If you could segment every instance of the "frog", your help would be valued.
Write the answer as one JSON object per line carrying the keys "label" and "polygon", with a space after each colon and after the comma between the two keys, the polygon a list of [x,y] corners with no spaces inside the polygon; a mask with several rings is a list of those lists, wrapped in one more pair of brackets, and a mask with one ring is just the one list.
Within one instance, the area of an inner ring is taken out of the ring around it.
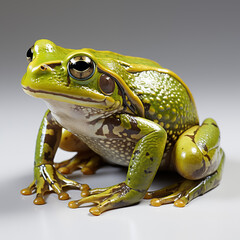
{"label": "frog", "polygon": [[[68,203],[69,208],[78,208],[85,204],[95,204],[89,210],[91,214],[97,216],[106,211],[137,204],[144,199],[151,199],[150,204],[155,207],[171,203],[178,207],[184,207],[192,200],[218,186],[221,180],[225,158],[224,152],[220,145],[220,130],[215,120],[209,117],[200,123],[194,99],[188,87],[178,75],[172,71],[163,67],[153,60],[137,57],[127,56],[109,51],[100,51],[88,48],[78,49],[71,49],[63,48],[46,39],[40,39],[27,51],[26,56],[29,63],[21,83],[24,92],[31,96],[44,100],[47,106],[47,110],[43,117],[37,136],[34,163],[34,178],[32,183],[20,191],[24,195],[36,194],[33,204],[40,205],[45,204],[45,193],[50,192],[55,192],[60,200],[66,200],[70,198],[65,189],[70,188],[81,190],[81,198]],[[80,169],[83,174],[92,175],[100,168],[108,164],[127,168],[126,178],[123,182],[108,187],[91,189],[87,184],[78,182],[69,178],[69,174]],[[148,191],[157,173],[161,175],[162,171],[175,172],[181,176],[181,181],[158,190]],[[58,148],[75,153],[72,158],[59,163],[55,163],[55,155]]]}

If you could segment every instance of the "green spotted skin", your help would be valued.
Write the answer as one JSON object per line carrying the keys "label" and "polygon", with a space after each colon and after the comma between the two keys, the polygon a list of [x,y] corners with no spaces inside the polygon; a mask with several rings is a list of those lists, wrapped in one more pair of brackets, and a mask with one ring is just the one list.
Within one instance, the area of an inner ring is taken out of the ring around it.
{"label": "green spotted skin", "polygon": [[[168,74],[156,72],[157,71],[145,71],[147,72],[134,73],[134,81],[130,85],[131,90],[137,93],[143,104],[145,109],[145,117],[149,119],[158,124],[164,128],[167,134],[167,139],[164,157],[161,163],[161,169],[170,169],[173,167],[169,158],[169,154],[179,136],[186,130],[195,125],[198,125],[199,121],[195,105],[185,87],[176,79]],[[144,84],[147,80],[152,84]]]}
{"label": "green spotted skin", "polygon": [[[141,100],[145,108],[145,114],[146,118],[151,120],[161,125],[167,132],[169,136],[176,140],[176,136],[179,136],[185,130],[194,125],[198,125],[198,117],[195,105],[192,101],[187,91],[183,85],[176,79],[168,74],[161,73],[152,71],[145,71],[141,73],[134,73],[134,83],[130,84],[131,90],[135,92]],[[147,81],[151,82],[151,84],[143,84]]]}
{"label": "green spotted skin", "polygon": [[[151,205],[156,206],[167,203],[173,203],[179,207],[185,206],[188,202],[217,186],[221,179],[225,157],[224,153],[220,146],[220,131],[217,124],[213,119],[209,118],[199,124],[198,116],[194,100],[186,84],[172,71],[164,68],[154,61],[142,58],[126,56],[108,51],[99,51],[85,48],[77,50],[71,49],[65,49],[48,40],[43,39],[36,42],[33,47],[28,50],[27,57],[30,63],[22,80],[23,89],[29,95],[43,99],[47,103],[48,109],[43,118],[37,137],[34,165],[34,180],[27,188],[22,190],[22,194],[27,195],[36,192],[35,204],[45,204],[44,194],[49,191],[53,191],[58,194],[59,199],[66,200],[69,196],[64,192],[63,187],[72,187],[82,190],[82,199],[70,202],[69,207],[76,208],[85,203],[95,203],[96,207],[91,208],[90,212],[94,215],[99,215],[104,211],[134,204],[138,202],[143,198],[152,198]],[[100,158],[105,162],[128,167],[125,181],[116,185],[100,189],[90,189],[87,185],[81,184],[67,178],[63,175],[78,169],[84,169],[85,174],[94,173],[100,166]],[[152,192],[147,192],[159,170],[173,170],[177,172],[183,177],[183,181],[162,189]],[[65,150],[78,152],[76,156],[59,164],[54,164],[54,157],[59,146]]]}

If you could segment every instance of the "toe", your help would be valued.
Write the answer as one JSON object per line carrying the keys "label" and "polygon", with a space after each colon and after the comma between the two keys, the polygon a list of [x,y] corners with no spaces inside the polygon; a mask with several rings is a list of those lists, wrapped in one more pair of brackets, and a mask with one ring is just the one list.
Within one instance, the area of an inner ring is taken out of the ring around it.
{"label": "toe", "polygon": [[95,173],[96,172],[92,169],[88,167],[83,167],[81,170],[84,175],[91,175]]}
{"label": "toe", "polygon": [[31,195],[32,193],[32,191],[28,188],[24,188],[26,189],[23,189],[20,191],[22,195]]}
{"label": "toe", "polygon": [[101,212],[99,207],[92,207],[89,211],[92,215],[97,216],[98,216],[102,213]]}
{"label": "toe", "polygon": [[68,193],[64,192],[60,192],[62,193],[58,194],[58,199],[61,200],[68,200],[70,198]]}
{"label": "toe", "polygon": [[88,185],[86,184],[82,184],[80,188],[81,192],[81,196],[84,197],[86,197],[90,195],[89,190],[90,189]]}
{"label": "toe", "polygon": [[36,205],[41,205],[45,204],[45,201],[43,197],[42,196],[38,196],[34,199],[33,203]]}
{"label": "toe", "polygon": [[77,208],[81,205],[77,202],[79,201],[71,201],[68,203],[68,207],[73,208]]}
{"label": "toe", "polygon": [[64,174],[70,174],[71,172],[69,168],[67,167],[61,167],[57,170],[61,173]]}
{"label": "toe", "polygon": [[153,206],[158,207],[162,205],[162,204],[159,198],[155,198],[151,200],[150,204]]}
{"label": "toe", "polygon": [[183,197],[179,199],[174,202],[174,205],[177,207],[185,207],[188,201],[186,198],[187,197]]}

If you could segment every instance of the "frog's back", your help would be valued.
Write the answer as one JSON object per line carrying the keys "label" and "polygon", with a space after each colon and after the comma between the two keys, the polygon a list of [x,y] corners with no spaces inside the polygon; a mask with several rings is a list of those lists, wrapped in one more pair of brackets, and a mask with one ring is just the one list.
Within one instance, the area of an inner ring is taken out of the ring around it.
{"label": "frog's back", "polygon": [[[124,56],[123,55],[107,51],[97,51],[100,55],[101,63],[107,68],[115,72],[120,78],[118,79],[122,84],[126,84],[133,93],[139,98],[143,105],[146,118],[151,120],[159,124],[164,127],[168,134],[168,142],[175,142],[182,132],[191,127],[199,123],[198,117],[194,100],[191,93],[186,84],[182,81],[180,77],[170,70],[164,68],[156,62],[149,59],[136,57]],[[106,58],[106,56],[111,56],[111,58]],[[120,64],[123,68],[119,68]],[[122,77],[125,81],[121,80]]]}
{"label": "frog's back", "polygon": [[129,83],[131,88],[140,99],[142,101],[145,111],[145,117],[161,125],[166,131],[168,136],[166,148],[165,152],[167,153],[171,149],[178,138],[185,130],[199,123],[197,112],[194,101],[190,92],[186,85],[182,81],[176,74],[172,74],[166,73],[160,69],[157,72],[152,70],[133,73],[134,75],[134,81]]}

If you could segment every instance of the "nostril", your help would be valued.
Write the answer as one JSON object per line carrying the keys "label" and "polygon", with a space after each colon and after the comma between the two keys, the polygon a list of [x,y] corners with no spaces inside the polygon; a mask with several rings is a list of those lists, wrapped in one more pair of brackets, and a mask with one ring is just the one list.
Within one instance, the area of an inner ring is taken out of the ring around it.
{"label": "nostril", "polygon": [[46,71],[47,69],[47,65],[41,65],[40,68],[42,71]]}

